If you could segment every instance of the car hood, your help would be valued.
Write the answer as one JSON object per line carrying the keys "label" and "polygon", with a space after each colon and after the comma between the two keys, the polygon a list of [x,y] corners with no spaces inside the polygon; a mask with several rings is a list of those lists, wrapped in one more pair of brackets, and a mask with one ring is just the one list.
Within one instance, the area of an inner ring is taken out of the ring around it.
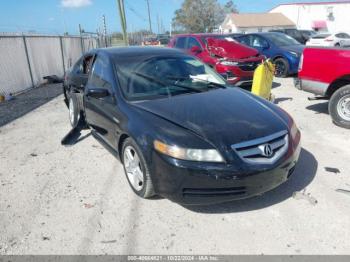
{"label": "car hood", "polygon": [[244,45],[239,43],[235,41],[230,41],[219,39],[211,38],[207,38],[208,48],[209,51],[215,55],[223,58],[230,59],[243,59],[256,56],[260,53],[257,50]]}
{"label": "car hood", "polygon": [[286,46],[281,48],[287,51],[290,51],[295,52],[301,54],[303,51],[305,47],[304,45],[293,45],[289,46]]}
{"label": "car hood", "polygon": [[214,146],[219,149],[226,150],[233,144],[266,136],[283,130],[287,130],[287,123],[274,111],[279,109],[273,105],[268,106],[256,99],[248,93],[235,88],[229,88],[227,89],[219,89],[201,93],[176,96],[169,98],[146,101],[135,103],[134,105],[146,111],[154,114],[166,120],[193,132]]}

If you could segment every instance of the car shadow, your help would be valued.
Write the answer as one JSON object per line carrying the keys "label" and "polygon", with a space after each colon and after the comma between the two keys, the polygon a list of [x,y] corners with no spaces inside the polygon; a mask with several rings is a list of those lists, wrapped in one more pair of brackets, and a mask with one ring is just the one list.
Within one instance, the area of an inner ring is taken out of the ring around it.
{"label": "car shadow", "polygon": [[310,105],[306,107],[306,109],[314,111],[317,114],[328,114],[326,115],[330,114],[328,112],[328,101],[326,102],[324,102]]}
{"label": "car shadow", "polygon": [[0,127],[1,127],[23,116],[41,106],[47,103],[63,93],[62,84],[48,84],[35,88],[31,89],[21,94],[15,96],[13,100],[7,101],[0,103]]}
{"label": "car shadow", "polygon": [[291,97],[279,97],[281,98],[276,98],[274,101],[275,104],[277,104],[281,103],[285,101],[291,101],[294,99]]}
{"label": "car shadow", "polygon": [[272,89],[276,88],[281,86],[281,84],[276,82],[273,82],[272,85]]}
{"label": "car shadow", "polygon": [[230,213],[243,212],[261,209],[280,203],[288,199],[297,191],[301,191],[309,185],[313,180],[317,172],[318,167],[318,163],[313,154],[302,148],[299,161],[293,174],[288,181],[276,188],[260,196],[247,199],[233,201],[216,205],[198,206],[182,206],[185,208],[194,212],[203,213]]}

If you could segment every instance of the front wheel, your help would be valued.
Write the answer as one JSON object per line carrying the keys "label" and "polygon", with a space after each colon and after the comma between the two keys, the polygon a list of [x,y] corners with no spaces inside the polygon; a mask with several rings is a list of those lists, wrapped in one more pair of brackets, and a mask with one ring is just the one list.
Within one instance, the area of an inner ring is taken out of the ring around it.
{"label": "front wheel", "polygon": [[350,85],[347,85],[337,90],[332,96],[329,102],[329,112],[331,116],[334,123],[339,126],[345,128],[350,129]]}
{"label": "front wheel", "polygon": [[128,137],[123,144],[122,151],[122,161],[127,179],[133,191],[139,196],[143,198],[149,198],[155,195],[151,178],[148,166],[145,160],[141,151],[134,140]]}
{"label": "front wheel", "polygon": [[278,77],[287,77],[288,75],[289,69],[289,65],[287,60],[283,58],[278,58],[274,60],[275,70],[275,76]]}

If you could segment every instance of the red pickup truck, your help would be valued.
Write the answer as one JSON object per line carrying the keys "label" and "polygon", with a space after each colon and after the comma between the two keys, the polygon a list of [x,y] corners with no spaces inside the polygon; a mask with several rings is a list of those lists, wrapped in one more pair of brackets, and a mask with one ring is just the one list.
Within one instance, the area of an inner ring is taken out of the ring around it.
{"label": "red pickup truck", "polygon": [[306,48],[300,60],[298,77],[295,81],[296,87],[302,90],[313,93],[316,95],[315,99],[328,99],[329,101],[328,109],[334,123],[339,126],[350,129],[350,49],[330,48],[320,48]]}

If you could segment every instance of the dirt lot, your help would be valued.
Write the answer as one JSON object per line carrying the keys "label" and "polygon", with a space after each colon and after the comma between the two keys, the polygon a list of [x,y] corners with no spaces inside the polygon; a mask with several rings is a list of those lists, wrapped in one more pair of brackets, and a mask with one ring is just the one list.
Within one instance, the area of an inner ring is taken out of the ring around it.
{"label": "dirt lot", "polygon": [[291,79],[277,80],[281,85],[273,89],[278,104],[292,114],[301,130],[303,148],[300,161],[294,174],[289,181],[278,188],[260,197],[213,206],[190,208],[181,206],[165,199],[141,200],[129,188],[120,163],[86,132],[85,138],[72,147],[62,147],[60,141],[69,130],[68,113],[60,96],[0,128],[0,254],[230,254],[350,254],[350,195],[335,191],[340,188],[350,190],[350,152],[349,131],[333,126],[327,113],[327,103],[322,101],[308,102],[307,94],[293,88]]}

